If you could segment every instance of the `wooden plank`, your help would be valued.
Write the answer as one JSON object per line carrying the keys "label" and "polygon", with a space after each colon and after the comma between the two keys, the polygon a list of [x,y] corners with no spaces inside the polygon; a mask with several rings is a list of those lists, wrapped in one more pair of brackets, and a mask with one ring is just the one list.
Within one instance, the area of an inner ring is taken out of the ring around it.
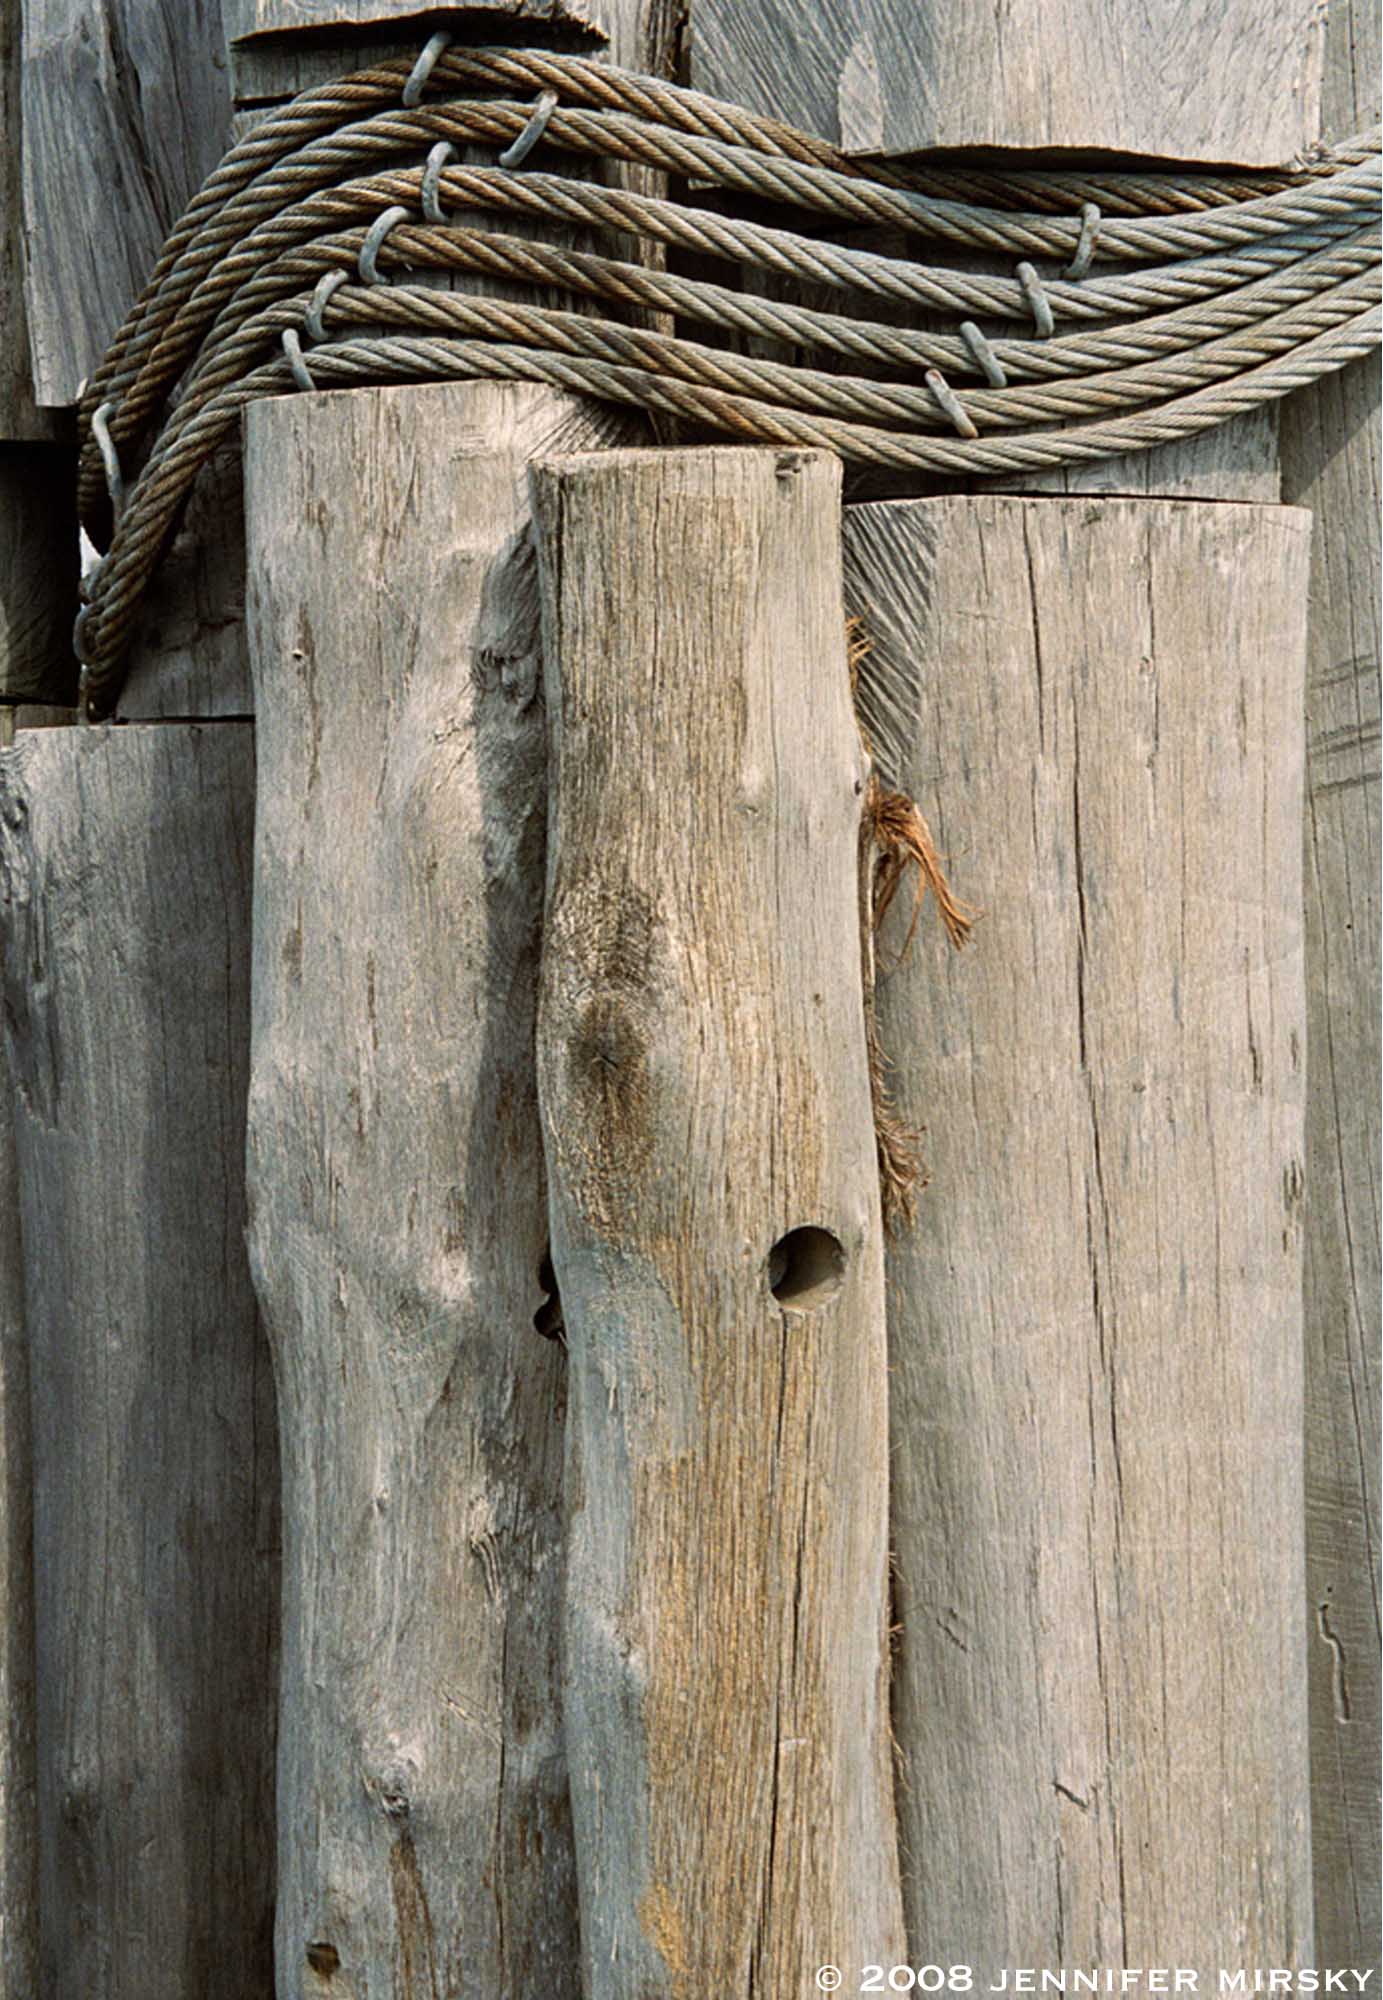
{"label": "wooden plank", "polygon": [[221,0],[227,44],[233,44],[246,38],[284,33],[330,35],[336,40],[354,41],[361,32],[382,28],[398,34],[404,25],[422,40],[449,16],[471,16],[471,24],[493,15],[497,31],[506,17],[510,23],[538,23],[551,28],[566,28],[587,39],[600,34],[600,17],[607,0],[468,0],[465,8],[429,7],[416,0]]}
{"label": "wooden plank", "polygon": [[[234,41],[228,50],[234,100],[238,107],[275,106],[305,91],[333,82],[352,70],[393,59],[416,58],[429,33],[429,24],[423,21],[408,36],[372,37],[366,46],[353,45],[347,66],[343,69],[342,44],[338,39],[322,45],[310,34],[305,39],[290,33],[268,35],[248,42]],[[223,0],[224,12],[230,0]]]}
{"label": "wooden plank", "polygon": [[469,0],[464,9],[427,8],[412,0],[222,0],[236,102],[277,100],[326,82],[343,73],[337,58],[342,47],[354,50],[353,67],[404,54],[416,54],[436,27],[454,21],[460,39],[505,45],[540,44],[592,55],[604,47],[616,63],[637,68],[648,62],[650,47],[668,34],[679,11],[677,0]]}
{"label": "wooden plank", "polygon": [[26,731],[0,761],[0,866],[6,1026],[12,1070],[33,1379],[42,1977],[33,1991],[139,2000],[157,1992],[183,2000],[261,2000],[269,1989],[277,1472],[272,1389],[243,1246],[243,1149],[253,742],[246,725]]}
{"label": "wooden plank", "polygon": [[253,1260],[276,1359],[285,1465],[285,1657],[280,1726],[279,1991],[306,1990],[309,1966],[356,1993],[476,1991],[517,2000],[576,2000],[578,1983],[571,1843],[556,1673],[564,1358],[535,1332],[547,1235],[532,1049],[542,864],[544,756],[536,581],[523,468],[531,454],[617,436],[606,413],[532,386],[486,383],[309,395],[254,405],[246,423],[247,523],[259,762],[250,1156]]}
{"label": "wooden plank", "polygon": [[71,405],[152,268],[170,227],[225,150],[230,108],[219,0],[23,0],[23,200],[27,255],[25,281],[35,394],[41,404]]}
{"label": "wooden plank", "polygon": [[[1306,1418],[1306,1565],[1311,1634],[1312,1819],[1318,1960],[1324,1965],[1380,1966],[1379,1395],[1379,927],[1380,536],[1379,363],[1375,356],[1287,400],[1282,407],[1282,472],[1285,497],[1314,511],[1307,670],[1306,947],[1309,1041],[1306,1174],[1310,1194],[1305,1227]],[[1325,137],[1338,138],[1377,122],[1380,115],[1378,0],[1333,0],[1327,24]]]}
{"label": "wooden plank", "polygon": [[1145,501],[954,496],[846,509],[847,600],[886,657],[914,661],[921,687],[896,776],[923,808],[957,889],[983,911],[971,950],[958,957],[927,927],[879,988],[879,1022],[901,1114],[924,1127],[931,1178],[919,1226],[889,1249],[899,1805],[911,1947],[932,1962],[1004,1965],[1186,1966],[1211,1991],[1221,1966],[1312,1965],[1307,1773],[1300,1423],[1304,1005],[1300,903],[1301,705],[1309,518],[1297,510]]}
{"label": "wooden plank", "polygon": [[78,537],[75,494],[75,453],[62,444],[0,442],[0,704],[30,703],[75,704],[79,669],[72,648],[72,631],[78,607]]}
{"label": "wooden plank", "polygon": [[28,1351],[24,1317],[22,1245],[13,1122],[13,1088],[3,1041],[0,1037],[0,1715],[4,1718],[0,1733],[0,1997],[19,2000],[39,1992],[32,1530],[32,1477]]}
{"label": "wooden plank", "polygon": [[24,298],[24,256],[21,167],[21,0],[0,0],[0,440],[55,440],[61,433],[63,420],[57,413],[39,410],[34,399]]}
{"label": "wooden plank", "polygon": [[839,575],[838,466],[827,454],[734,450],[620,453],[535,468],[553,782],[538,1054],[557,1279],[570,1343],[564,1699],[578,1859],[585,2000],[808,1991],[817,1966],[902,1956],[886,1711],[886,1429],[880,1224],[858,954],[857,848],[865,763],[849,702]]}
{"label": "wooden plank", "polygon": [[1315,511],[1316,535],[1311,578],[1305,874],[1310,1058],[1306,1153],[1309,1199],[1306,1245],[1307,1465],[1307,1578],[1311,1616],[1312,1818],[1321,1963],[1367,1967],[1379,1954],[1379,1406],[1379,1017],[1379,372],[1376,360],[1356,364],[1284,412],[1283,469],[1287,494]]}
{"label": "wooden plank", "polygon": [[900,5],[898,0],[766,0],[692,0],[690,53],[692,86],[809,129],[852,153],[901,155],[939,148],[1072,149],[1266,166],[1284,163],[1315,140],[1320,87],[1322,11],[1314,0],[1172,0],[1152,10],[1140,0],[1017,0],[991,9],[956,0]]}

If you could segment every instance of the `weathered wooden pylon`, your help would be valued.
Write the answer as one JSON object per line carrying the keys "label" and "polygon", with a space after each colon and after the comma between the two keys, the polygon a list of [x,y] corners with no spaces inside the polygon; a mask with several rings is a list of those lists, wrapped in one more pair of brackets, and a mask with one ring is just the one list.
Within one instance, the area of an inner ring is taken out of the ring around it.
{"label": "weathered wooden pylon", "polygon": [[851,599],[884,651],[913,665],[920,693],[899,781],[917,799],[981,917],[975,949],[959,959],[926,934],[879,982],[880,1027],[903,1111],[925,1119],[930,1185],[918,1227],[889,1246],[894,1539],[899,1626],[893,1702],[912,1955],[980,1967],[1181,1964],[1213,1979],[1220,1963],[1311,1963],[1302,1545],[1300,1282],[1305,1031],[1300,925],[1301,695],[1309,518],[1294,510],[1117,499],[1028,500],[998,495],[862,505],[845,511]]}
{"label": "weathered wooden pylon", "polygon": [[31,730],[0,761],[0,879],[3,883],[5,1018],[15,1102],[26,1318],[34,1399],[38,1774],[42,1954],[39,1990],[133,1997],[163,1986],[236,2000],[265,1975],[275,1606],[272,1584],[278,1484],[272,1389],[244,1252],[241,1154],[248,1033],[247,946],[253,748],[247,724]]}
{"label": "weathered wooden pylon", "polygon": [[279,1733],[278,1981],[283,1994],[341,1985],[357,1994],[474,1989],[524,2000],[579,1993],[576,1901],[557,1677],[564,1359],[536,1330],[548,1236],[533,1059],[545,811],[538,579],[529,529],[526,465],[535,454],[596,444],[613,433],[605,413],[526,384],[371,390],[258,404],[247,429],[247,516],[259,766],[250,1137],[251,1251],[276,1363],[284,1460],[284,1658]]}
{"label": "weathered wooden pylon", "polygon": [[713,1992],[802,1993],[823,1963],[897,1962],[903,1951],[887,1723],[886,1564],[887,1437],[881,1239],[858,939],[858,847],[867,764],[850,705],[839,560],[839,465],[826,454],[727,449],[614,454],[536,469],[552,787],[539,1061],[556,1265],[570,1344],[564,1700],[581,1896],[584,1990],[592,2000]]}
{"label": "weathered wooden pylon", "polygon": [[[1305,1501],[1307,1613],[1310,1648],[1311,1810],[1317,1953],[1322,1964],[1380,1969],[1382,1837],[1379,1802],[1381,1693],[1379,1423],[1378,1367],[1383,1338],[1380,1284],[1380,768],[1380,366],[1377,354],[1286,400],[1281,413],[1282,494],[1313,514],[1306,692],[1306,809],[1303,833],[1308,1053],[1305,1148],[1304,1286],[1306,1442]],[[1322,138],[1328,141],[1370,128],[1380,119],[1380,10],[1376,0],[1333,0],[1327,16]]]}

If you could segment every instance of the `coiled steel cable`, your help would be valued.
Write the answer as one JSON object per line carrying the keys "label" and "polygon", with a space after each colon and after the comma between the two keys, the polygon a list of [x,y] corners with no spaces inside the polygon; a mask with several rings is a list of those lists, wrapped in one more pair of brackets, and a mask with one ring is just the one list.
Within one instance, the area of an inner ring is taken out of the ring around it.
{"label": "coiled steel cable", "polygon": [[[80,508],[94,542],[110,541],[79,624],[89,712],[111,713],[139,600],[200,466],[255,396],[356,382],[503,378],[539,381],[677,418],[705,434],[829,448],[854,461],[937,479],[1024,471],[1144,448],[1209,427],[1341,365],[1378,342],[1378,135],[1372,134],[1276,175],[1057,174],[865,166],[806,134],[686,90],[580,58],[531,51],[458,49],[437,60],[418,105],[399,102],[410,65],[389,62],[297,99],[234,148],[189,207],[83,398]],[[828,227],[944,246],[961,267],[829,240]],[[677,201],[591,178],[632,165],[660,169],[692,190]],[[558,246],[474,225],[483,216],[568,226],[581,247]],[[459,161],[451,149],[530,147],[541,133],[540,170]],[[629,238],[696,256],[696,276],[628,257]],[[434,277],[458,272],[502,282],[506,297],[437,290]],[[568,294],[575,310],[509,297],[515,282]],[[773,342],[768,354],[694,337],[697,326],[732,341]],[[118,525],[111,518],[112,472],[126,491]],[[725,264],[727,283],[700,274],[711,261]],[[801,359],[825,355],[845,374]],[[851,309],[822,309],[823,291]]]}

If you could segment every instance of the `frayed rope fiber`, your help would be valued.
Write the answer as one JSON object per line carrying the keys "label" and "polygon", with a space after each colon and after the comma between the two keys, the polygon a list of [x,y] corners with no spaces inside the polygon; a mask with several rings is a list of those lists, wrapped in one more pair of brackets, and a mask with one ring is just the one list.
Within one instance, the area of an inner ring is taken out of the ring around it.
{"label": "frayed rope fiber", "polygon": [[977,913],[953,895],[925,819],[915,802],[883,781],[874,765],[874,749],[858,699],[861,671],[873,648],[864,620],[855,615],[846,620],[847,661],[857,727],[871,767],[862,816],[861,868],[862,962],[867,1056],[883,1222],[890,1237],[915,1220],[917,1196],[928,1183],[921,1156],[921,1133],[899,1114],[888,1081],[889,1062],[879,1030],[876,994],[879,971],[877,935],[909,869],[915,870],[912,916],[894,965],[901,964],[911,949],[926,896],[930,890],[951,946],[959,950],[967,941]]}
{"label": "frayed rope fiber", "polygon": [[[104,559],[88,579],[77,637],[88,714],[114,713],[139,603],[200,468],[255,398],[368,383],[499,379],[541,382],[676,421],[687,436],[830,448],[851,463],[932,481],[1021,472],[1135,451],[1194,434],[1338,368],[1379,343],[1379,135],[1369,134],[1280,174],[1046,173],[864,165],[804,133],[688,90],[581,58],[531,50],[428,47],[427,64],[389,61],[299,97],[236,144],[189,207],[82,399],[81,518]],[[657,169],[688,193],[675,201],[618,185],[629,167]],[[886,232],[898,255],[830,241],[869,226]],[[504,297],[437,289],[438,273],[496,282]],[[528,225],[571,230],[580,249],[527,238]]]}

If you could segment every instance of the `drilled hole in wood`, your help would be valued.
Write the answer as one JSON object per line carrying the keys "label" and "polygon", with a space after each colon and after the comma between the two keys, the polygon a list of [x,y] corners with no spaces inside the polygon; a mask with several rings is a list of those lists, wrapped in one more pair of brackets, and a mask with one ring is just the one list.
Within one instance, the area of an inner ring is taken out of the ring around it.
{"label": "drilled hole in wood", "polygon": [[337,1949],[329,1942],[313,1941],[306,1946],[306,1959],[309,1967],[324,1978],[329,1978],[339,1969],[341,1962]]}
{"label": "drilled hole in wood", "polygon": [[534,1329],[543,1337],[558,1341],[565,1347],[566,1341],[561,1300],[550,1252],[545,1251],[538,1268],[538,1282],[546,1295],[533,1320]]}
{"label": "drilled hole in wood", "polygon": [[767,1261],[768,1282],[774,1297],[783,1305],[798,1311],[815,1310],[835,1296],[844,1281],[845,1253],[838,1239],[828,1230],[807,1226],[790,1231],[774,1244]]}

